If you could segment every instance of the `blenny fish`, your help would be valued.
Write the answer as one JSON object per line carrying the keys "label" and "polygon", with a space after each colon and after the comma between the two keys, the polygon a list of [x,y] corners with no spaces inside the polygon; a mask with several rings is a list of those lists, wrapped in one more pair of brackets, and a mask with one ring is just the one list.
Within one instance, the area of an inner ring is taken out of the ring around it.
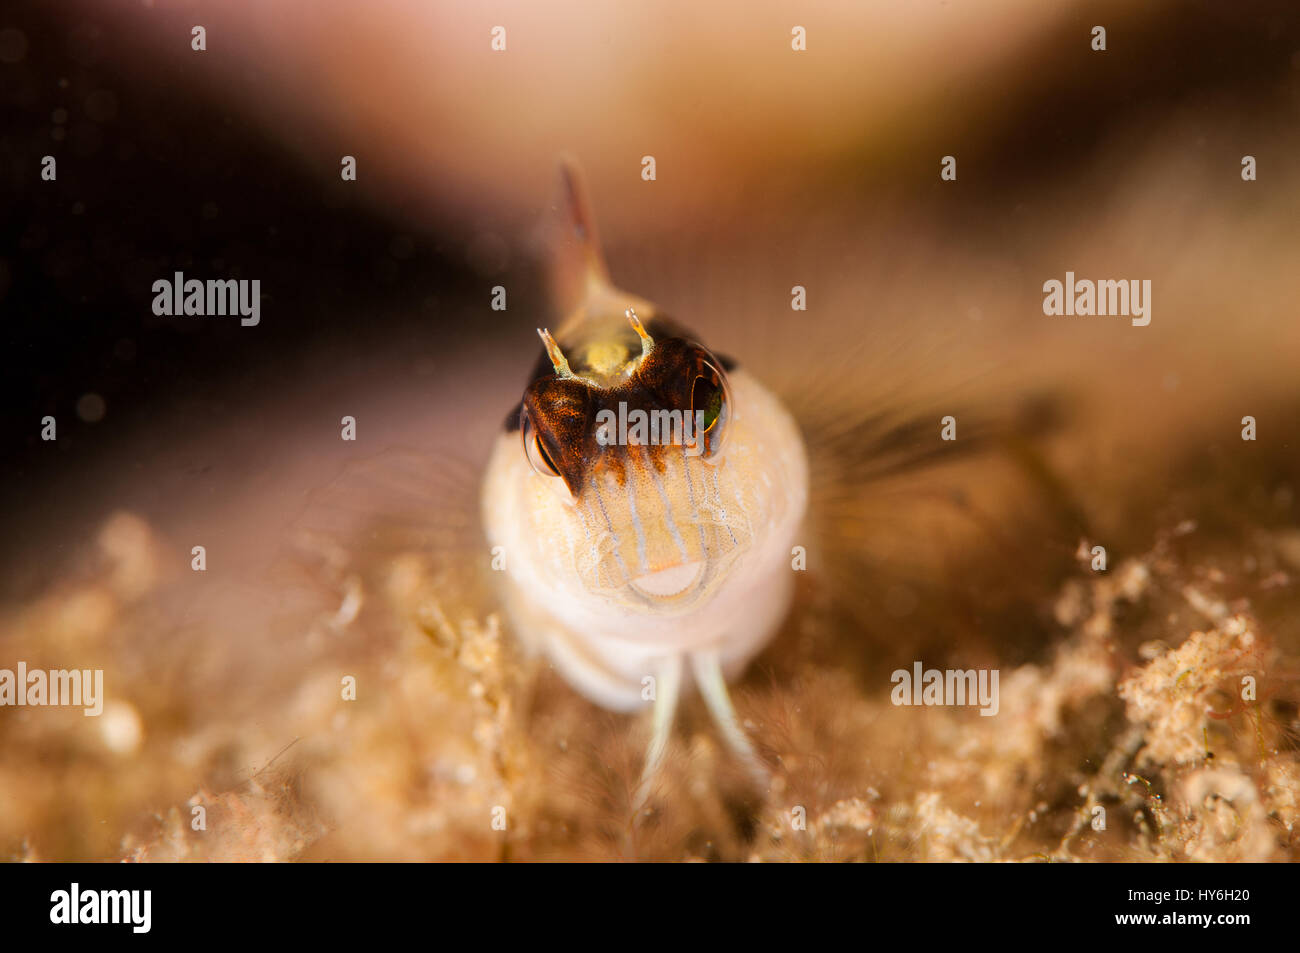
{"label": "blenny fish", "polygon": [[[733,710],[726,686],[770,640],[787,614],[793,588],[792,551],[808,502],[808,462],[799,428],[780,400],[742,367],[722,358],[652,303],[611,283],[581,180],[571,164],[561,169],[567,231],[579,252],[581,301],[553,333],[539,328],[544,350],[492,453],[483,486],[482,509],[489,544],[504,555],[505,601],[514,630],[526,646],[545,654],[572,688],[605,708],[627,712],[653,704],[653,732],[638,800],[642,803],[666,750],[680,693],[692,683],[700,692],[727,743],[759,781],[766,775]],[[647,427],[644,422],[681,421],[681,426]],[[629,416],[643,425],[626,427]]]}

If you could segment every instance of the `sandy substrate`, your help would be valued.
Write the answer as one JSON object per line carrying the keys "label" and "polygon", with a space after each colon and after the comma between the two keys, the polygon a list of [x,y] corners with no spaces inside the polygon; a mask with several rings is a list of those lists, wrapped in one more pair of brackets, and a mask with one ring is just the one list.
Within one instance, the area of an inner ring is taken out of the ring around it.
{"label": "sandy substrate", "polygon": [[[1215,512],[1157,531],[1148,550],[1095,573],[1087,541],[1080,541],[1079,561],[1033,607],[1052,638],[1018,665],[991,651],[1001,688],[998,716],[982,718],[974,708],[920,708],[892,705],[885,671],[859,678],[860,634],[823,609],[815,575],[804,581],[788,628],[735,690],[737,709],[773,774],[769,792],[754,792],[726,752],[697,699],[689,701],[649,813],[636,822],[629,807],[649,729],[648,716],[613,716],[582,701],[541,661],[521,658],[480,579],[412,550],[353,572],[346,558],[278,562],[273,586],[224,588],[209,607],[197,603],[192,578],[162,568],[177,555],[145,520],[124,511],[106,520],[73,575],[5,615],[3,646],[31,667],[59,667],[67,659],[106,670],[106,704],[98,719],[70,709],[9,709],[0,720],[0,850],[14,859],[242,860],[631,858],[769,860],[1295,860],[1300,823],[1295,610],[1300,534],[1266,517],[1291,508],[1283,494],[1260,502],[1261,525],[1222,525]],[[908,659],[905,642],[881,658]]]}

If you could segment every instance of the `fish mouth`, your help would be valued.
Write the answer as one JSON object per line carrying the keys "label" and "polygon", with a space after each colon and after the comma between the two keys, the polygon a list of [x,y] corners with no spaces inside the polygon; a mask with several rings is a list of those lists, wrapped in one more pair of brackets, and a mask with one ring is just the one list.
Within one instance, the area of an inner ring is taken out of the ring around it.
{"label": "fish mouth", "polygon": [[631,580],[630,585],[631,590],[653,604],[674,603],[686,600],[699,591],[706,575],[706,560],[696,560],[641,575]]}

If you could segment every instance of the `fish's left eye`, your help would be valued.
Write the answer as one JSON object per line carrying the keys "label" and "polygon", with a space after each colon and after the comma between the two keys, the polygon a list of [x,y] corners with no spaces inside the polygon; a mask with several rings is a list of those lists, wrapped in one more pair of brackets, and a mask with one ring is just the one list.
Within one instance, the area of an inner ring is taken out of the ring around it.
{"label": "fish's left eye", "polygon": [[726,376],[721,367],[708,361],[700,361],[699,372],[691,387],[691,413],[701,429],[701,438],[704,442],[704,456],[713,458],[720,452],[726,436],[731,409],[731,395]]}

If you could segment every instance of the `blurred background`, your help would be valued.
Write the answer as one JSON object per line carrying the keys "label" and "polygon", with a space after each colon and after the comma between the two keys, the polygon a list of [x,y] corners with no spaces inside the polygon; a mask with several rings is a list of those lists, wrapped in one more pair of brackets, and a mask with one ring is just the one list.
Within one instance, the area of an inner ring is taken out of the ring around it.
{"label": "blurred background", "polygon": [[[349,465],[392,475],[391,454],[412,449],[437,462],[424,488],[433,524],[473,523],[473,476],[536,355],[535,327],[556,320],[544,273],[544,230],[562,152],[585,168],[615,281],[659,304],[773,385],[816,439],[885,405],[903,415],[1008,405],[1047,394],[1064,412],[1035,448],[1032,467],[1065,517],[1025,527],[1000,514],[1029,509],[1022,486],[996,468],[967,489],[1042,579],[1032,596],[1009,590],[1024,626],[1000,630],[964,601],[985,660],[1041,665],[1070,626],[1050,610],[1082,535],[1134,556],[1189,520],[1207,528],[1228,603],[1248,595],[1294,674],[1297,445],[1300,9],[1288,2],[757,3],[474,3],[298,1],[17,3],[1,15],[0,297],[5,333],[1,665],[103,666],[112,705],[100,723],[59,712],[0,710],[0,856],[45,859],[647,856],[618,837],[609,779],[522,784],[552,745],[594,723],[583,763],[636,763],[641,727],[564,700],[563,688],[500,660],[489,595],[413,563],[395,595],[433,634],[431,649],[402,640],[402,619],[340,621],[361,551],[328,554],[315,574],[283,569],[296,526]],[[817,670],[933,657],[952,630],[908,628],[918,589],[884,592],[892,648],[860,650],[842,627],[822,637],[838,651],[775,649]],[[1153,281],[1152,322],[1043,316],[1042,283],[1066,274]],[[152,283],[173,274],[261,280],[261,321],[154,316]],[[836,464],[829,441],[811,448],[827,491],[819,528],[852,550],[861,524],[860,460]],[[814,783],[827,812],[868,787],[921,815],[937,779],[901,774],[883,751],[871,771]],[[757,835],[730,810],[681,818],[682,829],[730,831],[698,841],[668,828],[651,856],[747,856]],[[946,793],[997,842],[1042,795],[954,788]],[[877,547],[872,558],[937,578],[929,542],[961,547],[963,535],[941,522],[930,538]],[[836,599],[862,564],[826,557],[808,603]],[[505,845],[468,818],[503,800],[526,819]],[[1087,757],[1100,762],[1124,709],[1109,685]],[[339,712],[338,672],[364,671],[387,688]],[[1067,831],[1076,778],[1057,774],[1059,829],[1010,849],[1030,854]],[[1150,606],[1116,651],[1134,665],[1166,614]],[[750,712],[762,722],[817,679],[754,692]],[[212,804],[225,840],[192,833],[187,804]],[[1132,857],[1140,825],[1095,844],[1093,857]],[[464,617],[420,615],[426,587],[464,608]],[[874,705],[889,688],[880,672],[843,690]],[[1294,737],[1293,675],[1273,720]],[[204,544],[210,566],[200,583],[189,571],[190,547]],[[342,415],[358,418],[357,444],[337,439]],[[1245,414],[1259,419],[1258,443],[1239,440]],[[794,284],[808,288],[808,312],[789,310]],[[40,440],[42,416],[57,418],[58,441]],[[508,310],[489,307],[495,285],[508,288]],[[356,182],[340,178],[341,157],[356,157]],[[1256,157],[1258,181],[1241,180],[1244,155]],[[57,158],[57,180],[40,180],[44,155]],[[956,181],[938,177],[946,155],[957,158]],[[807,50],[791,50],[793,27],[805,27]],[[1092,49],[1094,25],[1106,27],[1106,51]],[[892,856],[917,857],[900,833]],[[351,504],[384,506],[358,489]]]}

